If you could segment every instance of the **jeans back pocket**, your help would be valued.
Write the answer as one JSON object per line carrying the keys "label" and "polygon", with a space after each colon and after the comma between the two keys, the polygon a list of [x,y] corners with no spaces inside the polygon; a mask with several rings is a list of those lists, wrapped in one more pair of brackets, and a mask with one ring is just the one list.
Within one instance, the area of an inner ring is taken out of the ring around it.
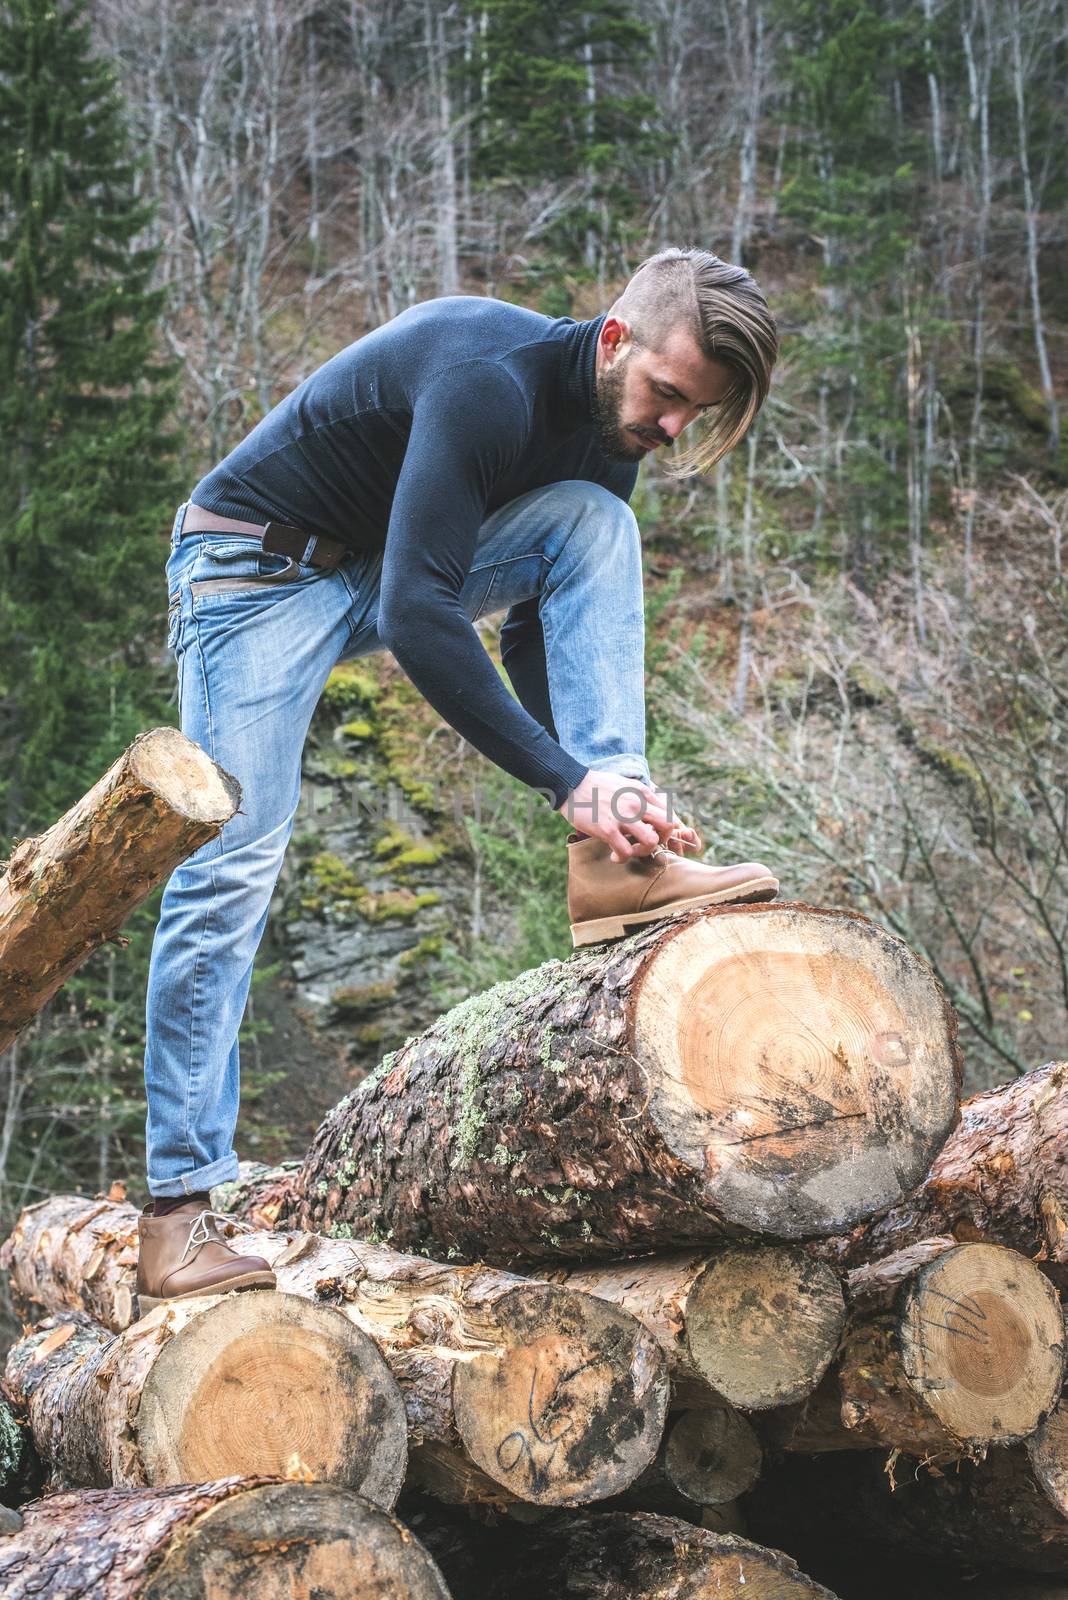
{"label": "jeans back pocket", "polygon": [[190,569],[189,588],[194,602],[213,596],[261,589],[294,582],[310,574],[315,570],[290,557],[263,551],[261,541],[251,538],[214,537],[209,535],[201,543]]}

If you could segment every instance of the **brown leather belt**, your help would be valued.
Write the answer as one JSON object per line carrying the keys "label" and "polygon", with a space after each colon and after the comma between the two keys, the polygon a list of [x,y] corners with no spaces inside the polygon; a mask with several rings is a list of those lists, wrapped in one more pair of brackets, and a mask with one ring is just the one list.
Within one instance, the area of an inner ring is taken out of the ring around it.
{"label": "brown leather belt", "polygon": [[343,544],[322,536],[310,535],[296,528],[277,522],[258,524],[229,517],[202,509],[190,501],[187,505],[182,524],[182,533],[205,532],[232,532],[259,539],[265,552],[283,555],[292,561],[302,562],[326,570],[333,570],[351,553]]}

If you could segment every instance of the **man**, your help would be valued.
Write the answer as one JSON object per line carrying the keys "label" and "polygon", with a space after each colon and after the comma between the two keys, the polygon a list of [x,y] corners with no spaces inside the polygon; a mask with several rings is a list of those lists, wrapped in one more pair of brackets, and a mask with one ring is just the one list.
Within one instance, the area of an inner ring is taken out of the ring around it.
{"label": "man", "polygon": [[[535,790],[570,821],[568,895],[575,944],[617,937],[627,928],[691,905],[773,898],[777,879],[757,862],[716,868],[684,856],[702,845],[695,831],[673,819],[645,761],[643,597],[639,532],[628,504],[641,458],[695,426],[700,436],[682,466],[706,468],[742,438],[767,395],[778,342],[766,301],[749,274],[703,251],[670,249],[645,262],[608,313],[585,322],[550,318],[488,298],[450,297],[414,307],[336,355],[287,397],[199,484],[175,519],[168,570],[169,641],[178,659],[181,728],[242,784],[242,812],[169,879],[154,944],[147,1005],[148,1183],[153,1202],[142,1219],[138,1287],[143,1311],[165,1298],[274,1283],[265,1261],[230,1250],[215,1232],[208,1189],[237,1174],[238,1034],[255,955],[299,800],[302,745],[319,695],[337,662],[387,647],[437,712],[488,758]],[[483,614],[507,609],[500,654],[519,702],[505,689],[472,624]]]}

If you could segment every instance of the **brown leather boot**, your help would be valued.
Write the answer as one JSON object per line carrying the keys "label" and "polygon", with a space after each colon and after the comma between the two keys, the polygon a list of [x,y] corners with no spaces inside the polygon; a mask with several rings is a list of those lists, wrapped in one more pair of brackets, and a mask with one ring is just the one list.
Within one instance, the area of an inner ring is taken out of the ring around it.
{"label": "brown leather boot", "polygon": [[257,1255],[239,1255],[226,1244],[217,1230],[220,1222],[250,1232],[247,1225],[205,1208],[196,1200],[161,1216],[150,1215],[150,1207],[138,1218],[139,1250],[136,1285],[141,1316],[167,1300],[176,1300],[246,1288],[275,1288],[276,1277],[266,1261]]}
{"label": "brown leather boot", "polygon": [[707,905],[773,900],[778,891],[778,879],[761,863],[747,862],[719,868],[687,859],[662,844],[650,855],[612,863],[610,844],[594,837],[580,839],[574,833],[568,837],[568,909],[574,947],[620,938],[629,929],[686,909]]}

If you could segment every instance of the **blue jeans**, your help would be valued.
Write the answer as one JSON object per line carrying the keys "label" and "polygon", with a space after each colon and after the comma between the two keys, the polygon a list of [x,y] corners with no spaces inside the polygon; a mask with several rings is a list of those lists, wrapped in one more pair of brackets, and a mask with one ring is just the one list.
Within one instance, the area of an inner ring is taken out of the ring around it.
{"label": "blue jeans", "polygon": [[[184,507],[176,515],[167,567],[169,642],[177,657],[181,729],[242,785],[242,808],[217,836],[176,869],[167,883],[154,941],[147,995],[146,1057],[148,1185],[155,1197],[193,1193],[237,1176],[233,1141],[239,1102],[238,1036],[256,954],[299,802],[302,748],[319,695],[337,662],[382,648],[376,630],[382,553],[347,558],[331,573],[303,564],[280,583],[262,582],[286,569],[286,558],[263,553],[259,541],[222,532],[182,534]],[[483,524],[462,600],[471,620],[536,596],[544,637],[549,694],[558,742],[583,765],[650,781],[644,753],[644,652],[641,551],[637,523],[628,505],[588,481],[567,481],[528,493],[497,511]]]}

